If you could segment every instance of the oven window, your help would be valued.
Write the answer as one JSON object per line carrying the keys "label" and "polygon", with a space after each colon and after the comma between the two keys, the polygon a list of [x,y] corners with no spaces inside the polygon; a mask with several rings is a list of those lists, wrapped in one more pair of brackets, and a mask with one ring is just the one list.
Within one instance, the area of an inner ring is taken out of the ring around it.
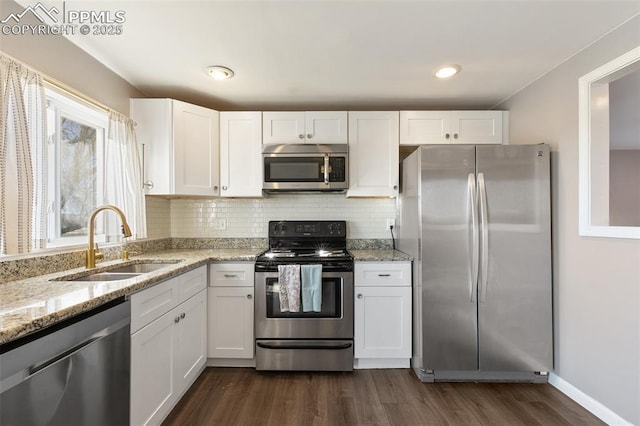
{"label": "oven window", "polygon": [[264,165],[265,181],[268,182],[318,182],[324,179],[321,169],[324,164],[324,159],[321,157],[291,157],[281,158],[265,157]]}
{"label": "oven window", "polygon": [[266,287],[266,294],[267,318],[342,318],[342,279],[338,278],[322,278],[322,300],[320,312],[303,312],[304,307],[301,300],[301,312],[280,312],[279,286],[277,278],[267,278]]}

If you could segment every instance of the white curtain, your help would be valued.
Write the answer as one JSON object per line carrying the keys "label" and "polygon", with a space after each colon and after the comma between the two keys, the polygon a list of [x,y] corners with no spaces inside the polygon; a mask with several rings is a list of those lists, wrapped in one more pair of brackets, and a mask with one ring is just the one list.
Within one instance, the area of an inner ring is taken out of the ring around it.
{"label": "white curtain", "polygon": [[0,228],[0,254],[26,253],[34,249],[43,248],[46,242],[45,213],[45,162],[44,158],[46,131],[46,100],[42,76],[8,57],[0,53]]}
{"label": "white curtain", "polygon": [[[112,111],[109,116],[108,134],[105,149],[105,198],[107,203],[115,205],[123,210],[132,231],[133,237],[137,239],[146,237],[146,222],[145,201],[143,189],[142,165],[135,135],[135,122],[126,116]],[[108,233],[113,234],[112,226]]]}

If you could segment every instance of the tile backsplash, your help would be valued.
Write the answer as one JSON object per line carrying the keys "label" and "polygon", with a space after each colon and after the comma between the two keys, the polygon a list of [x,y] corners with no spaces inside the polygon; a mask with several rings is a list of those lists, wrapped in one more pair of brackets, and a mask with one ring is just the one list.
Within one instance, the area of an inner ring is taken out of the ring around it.
{"label": "tile backsplash", "polygon": [[149,238],[267,238],[267,224],[269,220],[347,220],[348,239],[390,239],[390,234],[387,225],[387,220],[396,218],[396,199],[347,198],[342,194],[276,194],[260,199],[221,198],[213,199],[175,199],[169,200],[147,196],[147,222]]}

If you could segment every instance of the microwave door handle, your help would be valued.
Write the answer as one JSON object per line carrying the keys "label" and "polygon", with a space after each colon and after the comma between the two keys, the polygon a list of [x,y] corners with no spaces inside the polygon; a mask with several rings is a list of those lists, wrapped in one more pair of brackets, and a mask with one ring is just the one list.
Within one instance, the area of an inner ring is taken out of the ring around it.
{"label": "microwave door handle", "polygon": [[324,156],[324,183],[327,185],[329,185],[329,173],[330,169],[329,160],[329,156],[330,155],[326,154]]}

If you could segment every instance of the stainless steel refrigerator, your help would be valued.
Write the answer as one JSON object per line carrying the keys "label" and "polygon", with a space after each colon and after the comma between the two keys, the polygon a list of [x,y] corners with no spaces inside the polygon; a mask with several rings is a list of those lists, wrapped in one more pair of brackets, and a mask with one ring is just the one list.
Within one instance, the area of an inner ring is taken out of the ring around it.
{"label": "stainless steel refrigerator", "polygon": [[550,162],[548,145],[433,145],[420,147],[403,161],[402,190],[399,200],[398,249],[414,256],[413,273],[413,347],[412,366],[421,381],[493,380],[506,381],[513,380],[543,382],[553,366],[550,195]]}

